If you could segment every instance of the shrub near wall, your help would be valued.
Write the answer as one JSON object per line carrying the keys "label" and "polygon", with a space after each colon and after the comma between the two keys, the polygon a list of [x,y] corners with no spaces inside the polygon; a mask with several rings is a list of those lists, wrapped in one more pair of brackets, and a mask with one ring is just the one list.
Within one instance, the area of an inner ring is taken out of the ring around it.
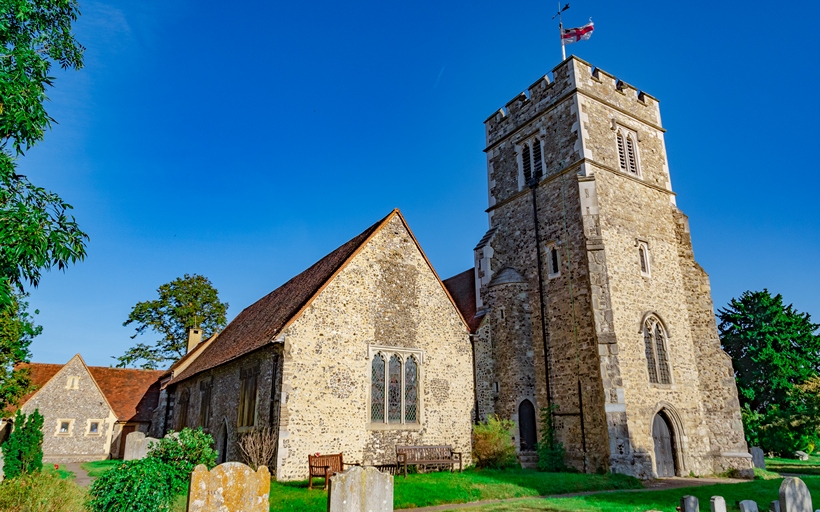
{"label": "shrub near wall", "polygon": [[473,457],[476,464],[479,468],[493,468],[500,469],[513,466],[517,463],[515,446],[512,440],[512,430],[515,425],[513,421],[500,419],[496,416],[489,416],[486,422],[473,426]]}
{"label": "shrub near wall", "polygon": [[6,479],[13,479],[23,474],[38,472],[42,469],[42,459],[43,429],[44,418],[36,409],[29,416],[18,410],[15,416],[13,429],[9,438],[2,446],[4,458],[4,474]]}
{"label": "shrub near wall", "polygon": [[143,459],[127,461],[102,475],[93,482],[90,490],[92,497],[90,507],[93,512],[164,512],[168,510],[174,496],[171,476],[173,469],[161,461],[149,457]]}
{"label": "shrub near wall", "polygon": [[212,437],[200,428],[195,429],[185,428],[178,433],[173,432],[156,442],[150,443],[148,457],[161,461],[168,466],[169,476],[172,480],[173,493],[179,493],[184,492],[188,484],[192,472],[197,465],[204,464],[210,469],[214,467],[217,459],[218,453],[213,447],[214,442]]}

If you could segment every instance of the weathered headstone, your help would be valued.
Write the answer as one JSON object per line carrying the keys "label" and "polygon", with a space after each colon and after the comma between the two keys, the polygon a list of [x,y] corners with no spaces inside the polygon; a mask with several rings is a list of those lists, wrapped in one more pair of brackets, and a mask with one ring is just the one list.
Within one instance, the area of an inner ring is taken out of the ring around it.
{"label": "weathered headstone", "polygon": [[739,508],[740,512],[759,512],[759,510],[756,502],[752,500],[744,500],[739,502]]}
{"label": "weathered headstone", "polygon": [[781,512],[780,507],[780,502],[778,501],[772,501],[770,505],[769,512]]}
{"label": "weathered headstone", "polygon": [[196,467],[192,473],[188,501],[187,512],[269,512],[270,474],[266,466],[261,466],[255,473],[250,467],[238,462],[226,462],[209,471],[206,466],[201,464]]}
{"label": "weathered headstone", "polygon": [[146,437],[140,441],[135,448],[134,457],[136,459],[141,459],[146,457],[150,448],[151,443],[157,443],[158,439],[151,437]]}
{"label": "weathered headstone", "polygon": [[131,460],[138,459],[137,455],[137,451],[142,440],[146,439],[145,433],[137,431],[135,431],[128,434],[121,442],[125,442],[125,447],[123,460]]}
{"label": "weathered headstone", "polygon": [[804,461],[808,461],[809,457],[807,453],[802,451],[797,451],[796,450],[795,455],[799,460]]}
{"label": "weathered headstone", "polygon": [[788,477],[782,481],[779,491],[779,502],[781,512],[813,512],[812,503],[809,491],[805,484],[800,478],[792,477]]}
{"label": "weathered headstone", "polygon": [[4,470],[3,472],[4,464],[4,457],[1,451],[0,453],[0,482],[2,482],[4,478]]}
{"label": "weathered headstone", "polygon": [[710,502],[711,508],[711,512],[726,512],[726,506],[725,499],[721,496],[712,496]]}
{"label": "weathered headstone", "polygon": [[681,498],[680,505],[680,512],[699,512],[699,506],[698,497],[687,495]]}
{"label": "weathered headstone", "polygon": [[343,472],[331,477],[328,495],[328,512],[393,512],[393,476],[387,473],[383,473],[372,467],[363,468],[359,466],[355,466]]}
{"label": "weathered headstone", "polygon": [[764,453],[762,449],[758,447],[751,447],[750,452],[751,453],[754,467],[762,469],[766,469],[765,459],[764,457]]}

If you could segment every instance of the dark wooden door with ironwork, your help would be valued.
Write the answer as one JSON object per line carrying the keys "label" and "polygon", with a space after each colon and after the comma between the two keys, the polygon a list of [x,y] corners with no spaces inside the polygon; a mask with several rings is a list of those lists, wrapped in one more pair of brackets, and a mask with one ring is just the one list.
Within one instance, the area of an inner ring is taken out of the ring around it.
{"label": "dark wooden door with ironwork", "polygon": [[535,451],[537,439],[536,428],[535,410],[531,401],[525,399],[519,406],[518,417],[519,430],[520,448],[521,451]]}
{"label": "dark wooden door with ironwork", "polygon": [[126,425],[122,427],[120,435],[120,441],[118,457],[119,459],[123,459],[126,446],[126,439],[127,435],[135,431],[136,425]]}
{"label": "dark wooden door with ironwork", "polygon": [[667,421],[661,414],[657,414],[654,419],[653,424],[653,435],[655,450],[655,455],[657,474],[658,477],[668,477],[675,476],[675,459],[674,455],[671,431]]}

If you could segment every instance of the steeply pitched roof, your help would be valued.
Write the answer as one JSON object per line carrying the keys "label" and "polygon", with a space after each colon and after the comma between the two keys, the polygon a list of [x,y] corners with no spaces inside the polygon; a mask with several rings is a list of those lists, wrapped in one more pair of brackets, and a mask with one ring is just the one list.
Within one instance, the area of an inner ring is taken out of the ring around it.
{"label": "steeply pitched roof", "polygon": [[471,333],[475,333],[480,325],[482,316],[476,317],[476,300],[475,273],[473,268],[472,268],[449,278],[443,281],[444,285],[449,292],[465,321],[468,326]]}
{"label": "steeply pitched roof", "polygon": [[227,362],[264,346],[273,340],[290,319],[296,316],[310,300],[350,258],[397,210],[390,214],[338,248],[298,275],[242,311],[219,335],[217,339],[201,353],[191,365],[173,379],[179,381]]}
{"label": "steeply pitched roof", "polygon": [[161,370],[145,370],[99,367],[88,367],[92,375],[108,401],[119,421],[137,421],[146,422],[151,421],[154,410],[158,404],[160,387],[159,378],[165,372]]}
{"label": "steeply pitched roof", "polygon": [[[165,372],[161,370],[141,370],[86,366],[116,415],[119,421],[151,421],[153,412],[158,402],[159,392],[159,377]],[[26,363],[19,365],[19,368],[28,368],[32,382],[37,389],[27,395],[20,401],[21,405],[27,402],[40,389],[54,377],[65,365],[60,364]]]}
{"label": "steeply pitched roof", "polygon": [[[175,376],[171,382],[178,382],[242,356],[263,347],[274,340],[278,334],[304,310],[310,302],[357,253],[367,242],[373,236],[395,216],[401,221],[437,281],[441,282],[418,242],[397,208],[390,214],[332,252],[303,272],[244,310],[221,332],[216,340],[209,346],[185,369]],[[442,289],[457,309],[456,303],[447,288],[442,285]]]}

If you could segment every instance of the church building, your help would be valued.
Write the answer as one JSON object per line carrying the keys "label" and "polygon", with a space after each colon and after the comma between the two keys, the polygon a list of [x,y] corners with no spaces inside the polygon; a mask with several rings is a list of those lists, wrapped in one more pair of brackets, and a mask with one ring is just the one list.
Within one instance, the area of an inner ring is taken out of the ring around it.
{"label": "church building", "polygon": [[218,336],[197,345],[165,375],[152,427],[154,437],[187,426],[202,426],[214,436],[222,461],[241,458],[236,442],[244,432],[269,426],[278,447],[272,469],[280,480],[306,479],[308,454],[344,452],[345,460],[371,464],[395,462],[395,445],[451,445],[470,462],[472,424],[493,415],[514,420],[518,456],[523,467],[536,465],[542,414],[550,414],[569,465],[586,472],[611,471],[643,478],[720,473],[733,468],[747,475],[752,466],[744,436],[731,359],[720,348],[707,274],[694,259],[687,218],[677,207],[671,183],[658,100],[575,57],[569,57],[485,121],[489,228],[474,250],[475,267],[441,282],[399,211],[395,211],[243,311]]}
{"label": "church building", "polygon": [[518,424],[517,443],[523,460],[531,460],[540,425],[539,410],[550,405],[556,432],[567,452],[567,462],[584,471],[610,470],[643,478],[720,473],[733,467],[748,475],[752,464],[745,441],[731,359],[721,350],[707,275],[694,259],[687,218],[677,207],[671,182],[658,99],[572,56],[553,69],[553,79],[541,78],[485,120],[489,228],[474,250],[475,320],[478,409],[481,417],[493,414],[514,419]]}

